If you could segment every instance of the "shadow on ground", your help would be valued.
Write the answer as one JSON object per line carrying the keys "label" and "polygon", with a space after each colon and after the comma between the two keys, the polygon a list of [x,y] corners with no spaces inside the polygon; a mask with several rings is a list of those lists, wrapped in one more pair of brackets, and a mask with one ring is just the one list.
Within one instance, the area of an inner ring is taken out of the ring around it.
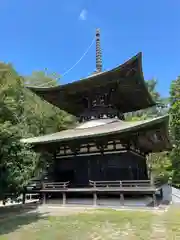
{"label": "shadow on ground", "polygon": [[40,203],[29,203],[25,204],[21,204],[6,206],[1,206],[0,209],[0,223],[2,219],[7,218],[8,215],[12,216],[14,214],[18,214],[25,213],[30,211],[35,210],[38,208],[39,204]]}
{"label": "shadow on ground", "polygon": [[44,216],[44,214],[37,212],[39,211],[34,211],[37,209],[38,205],[39,204],[29,204],[25,205],[22,205],[14,207],[8,207],[1,212],[2,209],[0,207],[0,235],[7,234],[12,232],[15,231],[21,227],[38,221],[42,219],[46,219],[48,218]]}

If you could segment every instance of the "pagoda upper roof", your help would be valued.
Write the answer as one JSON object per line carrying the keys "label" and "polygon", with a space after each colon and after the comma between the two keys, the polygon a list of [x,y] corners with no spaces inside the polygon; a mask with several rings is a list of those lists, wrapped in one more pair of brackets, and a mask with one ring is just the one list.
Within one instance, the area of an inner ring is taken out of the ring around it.
{"label": "pagoda upper roof", "polygon": [[73,115],[78,116],[82,113],[84,108],[83,101],[83,97],[91,96],[98,92],[105,93],[108,91],[113,89],[113,96],[111,104],[115,106],[120,112],[125,113],[147,108],[155,105],[145,83],[142,70],[142,55],[143,54],[139,53],[123,64],[111,70],[99,73],[94,74],[86,78],[66,84],[48,88],[42,87],[27,87],[32,91],[47,101],[65,111]]}
{"label": "pagoda upper roof", "polygon": [[91,138],[98,140],[99,137],[115,136],[119,139],[124,139],[124,137],[130,139],[135,133],[137,136],[137,140],[136,142],[138,147],[143,149],[148,152],[155,152],[169,150],[171,146],[168,135],[168,126],[169,116],[160,117],[148,120],[134,121],[129,122],[125,121],[122,121],[118,119],[104,119],[92,120],[79,125],[75,128],[55,133],[42,136],[34,137],[20,140],[24,143],[36,145],[40,145],[53,144],[58,143],[58,147],[61,142],[63,144],[72,141],[81,140],[84,142],[88,139],[89,142]]}

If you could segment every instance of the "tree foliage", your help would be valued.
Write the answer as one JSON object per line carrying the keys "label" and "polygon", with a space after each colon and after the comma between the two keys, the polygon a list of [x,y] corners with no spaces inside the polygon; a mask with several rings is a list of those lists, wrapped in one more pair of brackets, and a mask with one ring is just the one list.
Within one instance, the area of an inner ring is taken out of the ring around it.
{"label": "tree foliage", "polygon": [[154,177],[160,179],[164,182],[167,182],[172,176],[172,166],[170,157],[168,152],[161,152],[159,153],[154,153],[150,154],[149,158],[150,162],[151,170],[153,178]]}
{"label": "tree foliage", "polygon": [[150,118],[161,116],[167,113],[168,111],[167,104],[168,106],[168,99],[166,98],[162,98],[157,90],[157,83],[158,83],[156,79],[151,79],[147,81],[146,82],[147,88],[152,97],[152,99],[158,104],[154,106],[147,109],[140,110],[135,112],[129,113],[126,115],[126,119],[129,120],[135,121]]}
{"label": "tree foliage", "polygon": [[[153,118],[164,115],[168,113],[168,107],[169,99],[167,98],[162,98],[158,91],[157,90],[157,83],[158,83],[156,79],[152,79],[147,81],[146,80],[147,88],[153,99],[157,105],[154,106],[147,109],[145,109],[130,113],[128,113],[126,119],[129,120],[133,121],[144,120],[149,118]],[[156,153],[150,154],[149,159],[149,163],[151,167],[151,171],[153,176],[160,178],[164,181],[165,181],[172,175],[172,171],[171,162],[169,155],[165,152],[161,152],[163,153]]]}
{"label": "tree foliage", "polygon": [[[66,128],[68,126],[67,125],[71,124],[75,121],[74,117],[61,110],[45,101],[41,99],[37,95],[26,89],[25,99],[26,103],[25,108],[26,112],[26,116],[28,116],[26,119],[27,126],[29,129],[30,127],[29,132],[35,135],[41,135],[60,131]],[[59,84],[58,81],[57,74],[51,74],[47,75],[47,74],[41,71],[37,72],[33,72],[31,76],[26,77],[24,81],[25,81],[25,85],[50,87],[55,86]]]}
{"label": "tree foliage", "polygon": [[172,161],[173,174],[172,179],[173,184],[179,187],[180,187],[180,77],[179,77],[174,81],[172,81],[170,89],[170,121],[171,137],[173,148],[170,156]]}
{"label": "tree foliage", "polygon": [[0,156],[1,154],[0,163],[0,197],[7,193],[11,192],[18,193],[37,172],[39,171],[43,164],[40,164],[42,157],[37,154],[27,145],[22,144],[19,140],[24,137],[33,136],[55,132],[60,130],[66,128],[68,124],[73,122],[73,118],[66,113],[54,107],[41,99],[25,88],[25,83],[29,82],[33,84],[35,78],[36,85],[44,84],[50,84],[57,85],[58,83],[55,79],[42,73],[33,73],[32,78],[28,76],[28,79],[20,77],[11,65],[1,63],[0,66]]}
{"label": "tree foliage", "polygon": [[41,87],[50,87],[57,86],[58,84],[58,80],[60,77],[60,75],[55,73],[49,73],[46,71],[35,71],[29,76],[25,77],[25,84],[27,85]]}
{"label": "tree foliage", "polygon": [[0,129],[0,190],[0,196],[3,197],[3,194],[10,192],[17,192],[21,189],[28,179],[33,173],[34,168],[36,160],[35,153],[27,146],[21,144],[19,140],[22,138],[25,127],[23,123],[24,109],[24,85],[23,81],[14,70],[10,65],[0,64]]}

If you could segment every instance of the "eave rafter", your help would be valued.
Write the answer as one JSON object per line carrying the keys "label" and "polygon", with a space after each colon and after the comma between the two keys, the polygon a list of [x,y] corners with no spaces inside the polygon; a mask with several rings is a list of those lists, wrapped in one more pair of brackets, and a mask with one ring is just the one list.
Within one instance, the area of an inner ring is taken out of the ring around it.
{"label": "eave rafter", "polygon": [[[60,86],[49,88],[41,88],[29,87],[30,90],[34,92],[38,95],[61,109],[66,111],[73,115],[78,116],[81,112],[84,107],[78,99],[87,93],[90,94],[90,92],[95,92],[100,88],[100,94],[102,94],[106,87],[110,89],[113,84],[117,91],[118,88],[117,96],[121,96],[116,103],[120,112],[129,112],[138,110],[146,108],[155,105],[155,103],[152,99],[146,85],[144,81],[142,70],[142,59],[141,52],[123,64],[118,67],[106,72],[99,73],[84,79]],[[127,103],[127,98],[131,93],[131,98]]]}

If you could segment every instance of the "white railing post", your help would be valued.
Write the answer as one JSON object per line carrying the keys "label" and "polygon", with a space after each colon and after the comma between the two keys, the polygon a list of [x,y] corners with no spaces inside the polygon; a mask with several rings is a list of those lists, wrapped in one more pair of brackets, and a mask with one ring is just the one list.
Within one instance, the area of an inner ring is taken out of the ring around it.
{"label": "white railing post", "polygon": [[63,201],[63,206],[67,205],[66,204],[66,193],[64,192],[62,193]]}
{"label": "white railing post", "polygon": [[122,193],[120,193],[120,201],[121,205],[124,205],[124,194]]}
{"label": "white railing post", "polygon": [[46,204],[46,193],[43,193],[43,204]]}
{"label": "white railing post", "polygon": [[93,192],[93,205],[96,206],[97,206],[97,192]]}

